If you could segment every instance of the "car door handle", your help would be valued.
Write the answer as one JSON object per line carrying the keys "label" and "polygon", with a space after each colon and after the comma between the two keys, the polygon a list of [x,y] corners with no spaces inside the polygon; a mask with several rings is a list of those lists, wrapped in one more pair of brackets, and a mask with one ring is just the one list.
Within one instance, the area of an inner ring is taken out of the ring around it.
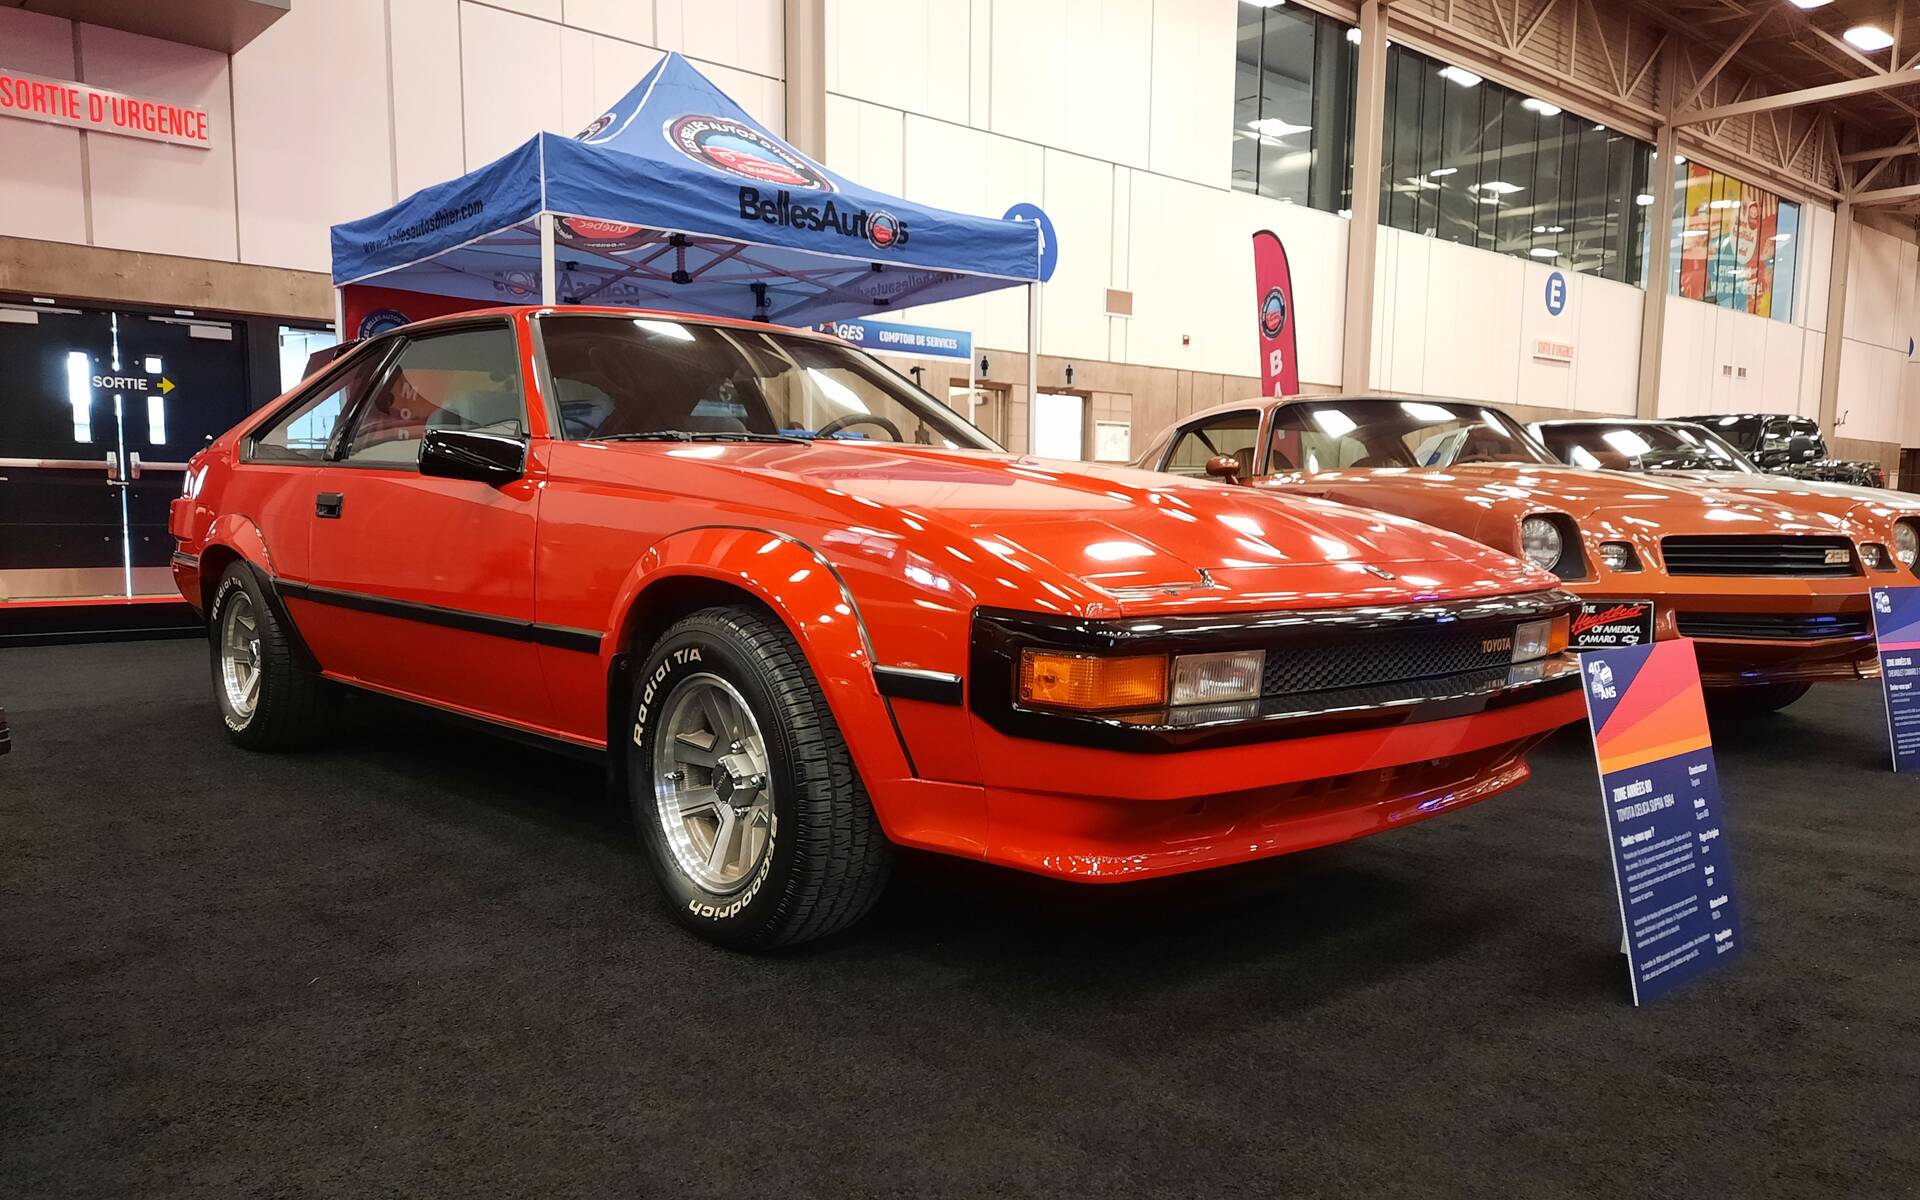
{"label": "car door handle", "polygon": [[341,518],[344,498],[342,493],[334,492],[326,492],[317,494],[315,505],[316,516],[322,518],[336,519]]}

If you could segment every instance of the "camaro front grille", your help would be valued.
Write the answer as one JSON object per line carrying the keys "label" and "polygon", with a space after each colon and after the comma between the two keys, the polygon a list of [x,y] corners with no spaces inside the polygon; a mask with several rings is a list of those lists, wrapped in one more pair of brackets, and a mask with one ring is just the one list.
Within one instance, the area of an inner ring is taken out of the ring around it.
{"label": "camaro front grille", "polygon": [[1837,615],[1732,613],[1728,614],[1679,613],[1676,619],[1680,636],[1713,639],[1740,639],[1798,641],[1867,636],[1871,633],[1870,620],[1866,615],[1841,614]]}
{"label": "camaro front grille", "polygon": [[1329,690],[1359,688],[1457,674],[1510,664],[1514,625],[1481,623],[1464,627],[1355,634],[1351,641],[1270,648],[1267,652],[1262,691],[1268,697]]}
{"label": "camaro front grille", "polygon": [[1857,575],[1860,571],[1849,540],[1838,536],[1794,536],[1737,535],[1731,536],[1670,536],[1661,540],[1662,553],[1669,576],[1772,577],[1824,577]]}

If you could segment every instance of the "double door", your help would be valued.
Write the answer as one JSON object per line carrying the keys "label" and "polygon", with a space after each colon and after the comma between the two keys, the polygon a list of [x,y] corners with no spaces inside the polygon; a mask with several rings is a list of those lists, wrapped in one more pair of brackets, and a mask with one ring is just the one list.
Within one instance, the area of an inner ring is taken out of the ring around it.
{"label": "double door", "polygon": [[169,565],[173,544],[166,527],[168,503],[180,492],[188,458],[247,413],[244,347],[233,324],[119,312],[28,306],[0,306],[0,602],[162,596],[174,594]]}

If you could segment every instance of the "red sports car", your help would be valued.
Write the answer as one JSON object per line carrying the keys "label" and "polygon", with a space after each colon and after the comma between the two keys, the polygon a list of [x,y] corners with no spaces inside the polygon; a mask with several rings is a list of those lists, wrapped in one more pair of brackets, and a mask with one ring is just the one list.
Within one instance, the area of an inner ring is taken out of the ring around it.
{"label": "red sports car", "polygon": [[179,589],[209,618],[215,697],[233,739],[259,749],[303,741],[321,729],[343,683],[608,754],[662,885],[685,923],[724,944],[766,946],[826,934],[856,919],[876,897],[896,843],[1079,880],[1134,880],[1354,839],[1489,796],[1526,778],[1525,750],[1582,711],[1576,667],[1564,651],[1574,602],[1548,573],[1480,545],[1391,516],[1135,471],[1014,457],[875,360],[830,338],[753,324],[596,309],[505,309],[411,325],[360,345],[196,455],[172,518]]}

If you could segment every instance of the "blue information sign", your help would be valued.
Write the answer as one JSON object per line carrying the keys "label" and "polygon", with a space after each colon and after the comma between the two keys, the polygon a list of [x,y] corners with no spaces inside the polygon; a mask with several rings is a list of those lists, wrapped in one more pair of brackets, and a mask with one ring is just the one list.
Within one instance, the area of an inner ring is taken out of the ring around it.
{"label": "blue information sign", "polygon": [[1567,300],[1567,280],[1561,272],[1556,270],[1549,275],[1545,287],[1545,306],[1550,315],[1557,316],[1564,311]]}
{"label": "blue information sign", "polygon": [[970,361],[972,357],[971,334],[965,331],[854,319],[821,324],[821,331],[831,333],[849,343],[876,353]]}
{"label": "blue information sign", "polygon": [[1898,772],[1920,769],[1920,587],[1870,588],[1894,771]]}
{"label": "blue information sign", "polygon": [[1737,954],[1739,939],[1711,740],[1692,642],[1683,639],[1583,653],[1588,712],[1600,770],[1606,825],[1623,923],[1634,1002],[1641,1005]]}

